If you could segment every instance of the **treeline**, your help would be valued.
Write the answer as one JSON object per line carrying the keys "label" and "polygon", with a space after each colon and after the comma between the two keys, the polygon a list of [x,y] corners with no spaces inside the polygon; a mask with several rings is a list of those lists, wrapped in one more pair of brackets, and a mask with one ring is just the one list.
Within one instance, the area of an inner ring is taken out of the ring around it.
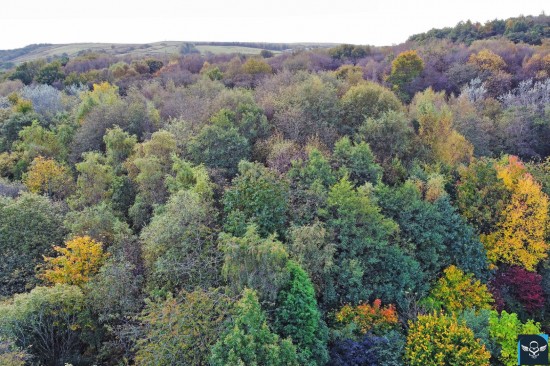
{"label": "treeline", "polygon": [[290,50],[298,48],[314,48],[327,47],[327,44],[315,43],[277,43],[255,42],[192,42],[196,46],[202,45],[219,46],[235,46],[255,48],[270,50],[275,51],[281,51]]}
{"label": "treeline", "polygon": [[543,40],[550,37],[550,17],[543,13],[538,16],[523,16],[501,20],[495,19],[482,24],[478,22],[474,23],[470,21],[462,22],[458,23],[455,27],[449,27],[438,29],[433,29],[427,32],[414,35],[409,38],[409,41],[424,42],[435,39],[447,39],[453,42],[458,42],[468,44],[468,45],[477,40],[491,39],[497,37],[503,37],[515,43],[525,43],[534,45],[538,45],[542,44]]}
{"label": "treeline", "polygon": [[383,48],[342,45],[331,49],[248,57],[240,55],[187,55],[164,59],[124,59],[94,53],[52,62],[36,61],[16,66],[0,83],[0,331],[0,364],[5,365],[280,365],[515,365],[518,334],[537,334],[549,331],[550,301],[549,219],[550,169],[550,51],[547,46],[520,44],[501,39],[474,42],[469,46],[442,40]]}

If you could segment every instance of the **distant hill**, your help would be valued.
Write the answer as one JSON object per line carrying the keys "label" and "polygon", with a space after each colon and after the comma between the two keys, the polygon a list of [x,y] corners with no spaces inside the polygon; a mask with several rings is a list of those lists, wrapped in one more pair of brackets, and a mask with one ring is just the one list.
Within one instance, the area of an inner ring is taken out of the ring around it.
{"label": "distant hill", "polygon": [[64,56],[73,57],[89,52],[96,52],[119,56],[137,57],[195,53],[206,53],[210,52],[215,54],[226,53],[259,54],[263,48],[277,53],[287,50],[331,47],[335,44],[305,43],[263,43],[241,42],[196,42],[166,41],[144,44],[91,43],[53,44],[34,44],[22,48],[10,50],[0,50],[0,69],[7,69],[23,62],[39,59],[52,59]]}
{"label": "distant hill", "polygon": [[539,46],[544,38],[550,38],[550,16],[542,14],[538,16],[522,16],[501,20],[495,19],[482,24],[478,22],[474,23],[470,21],[462,22],[458,23],[455,27],[447,27],[439,29],[432,29],[427,32],[414,35],[409,38],[409,41],[424,42],[434,39],[448,39],[454,42],[459,43],[471,44],[474,40],[488,39],[498,37],[504,37],[516,43],[521,42]]}

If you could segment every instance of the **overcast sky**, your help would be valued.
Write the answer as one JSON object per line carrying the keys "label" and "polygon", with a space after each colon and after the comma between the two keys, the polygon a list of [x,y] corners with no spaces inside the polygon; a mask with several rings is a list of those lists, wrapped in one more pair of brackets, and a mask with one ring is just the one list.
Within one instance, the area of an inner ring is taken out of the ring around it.
{"label": "overcast sky", "polygon": [[550,0],[331,0],[275,0],[271,1],[253,0],[202,0],[197,1],[139,0],[4,0],[1,5],[0,16],[0,49],[16,48],[35,43],[103,42],[110,43],[148,43],[158,41],[243,41],[290,42],[329,42],[380,45],[389,45],[404,42],[409,35],[429,30],[434,27],[453,26],[460,20],[485,21],[497,18],[501,19],[521,15],[535,15],[550,11]]}

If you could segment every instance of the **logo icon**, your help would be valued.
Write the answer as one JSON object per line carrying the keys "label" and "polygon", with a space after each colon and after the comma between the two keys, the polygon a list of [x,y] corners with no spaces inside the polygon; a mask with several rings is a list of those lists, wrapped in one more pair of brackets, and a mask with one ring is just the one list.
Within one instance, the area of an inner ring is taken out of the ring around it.
{"label": "logo icon", "polygon": [[549,365],[548,346],[548,335],[544,334],[538,335],[518,335],[518,365]]}

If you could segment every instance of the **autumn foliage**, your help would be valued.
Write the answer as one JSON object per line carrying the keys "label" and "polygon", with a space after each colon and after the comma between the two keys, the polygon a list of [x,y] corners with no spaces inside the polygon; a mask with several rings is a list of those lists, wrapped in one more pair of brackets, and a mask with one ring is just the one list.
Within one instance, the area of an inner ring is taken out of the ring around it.
{"label": "autumn foliage", "polygon": [[81,286],[89,281],[92,276],[97,273],[108,256],[103,250],[103,245],[88,236],[83,236],[67,241],[65,247],[54,246],[54,250],[60,255],[56,257],[44,257],[45,262],[43,272],[38,275],[47,282],[54,284],[64,284]]}
{"label": "autumn foliage", "polygon": [[496,226],[496,230],[487,235],[481,235],[481,239],[487,249],[488,258],[496,265],[500,262],[512,265],[519,265],[530,271],[534,271],[537,264],[542,260],[547,258],[549,246],[545,239],[546,229],[548,222],[548,196],[543,192],[539,183],[535,181],[532,175],[528,173],[525,167],[517,157],[511,155],[502,165],[497,166],[498,176],[512,195],[510,200],[502,213],[502,219]]}
{"label": "autumn foliage", "polygon": [[490,309],[491,305],[494,301],[486,285],[474,279],[472,274],[466,274],[453,265],[444,270],[444,275],[440,278],[431,292],[432,299],[443,308],[450,312],[455,312],[471,308],[478,309]]}
{"label": "autumn foliage", "polygon": [[380,299],[375,299],[371,305],[367,303],[362,303],[357,306],[345,305],[336,313],[335,318],[338,323],[346,325],[352,323],[356,325],[362,334],[365,334],[371,331],[381,331],[390,329],[396,326],[398,322],[397,312],[393,304],[382,306],[382,303]]}
{"label": "autumn foliage", "polygon": [[438,365],[461,365],[484,366],[489,365],[490,354],[485,347],[474,336],[473,331],[463,324],[458,322],[456,318],[444,315],[432,314],[430,315],[422,315],[414,322],[410,322],[409,335],[408,333],[405,355],[409,365],[413,366]]}

